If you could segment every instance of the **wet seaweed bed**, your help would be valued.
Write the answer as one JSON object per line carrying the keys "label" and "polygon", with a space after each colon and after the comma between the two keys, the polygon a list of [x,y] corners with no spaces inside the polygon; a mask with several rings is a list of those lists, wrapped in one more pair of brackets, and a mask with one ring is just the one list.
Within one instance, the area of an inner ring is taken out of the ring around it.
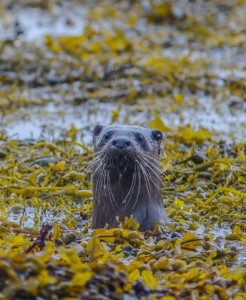
{"label": "wet seaweed bed", "polygon": [[[61,1],[38,1],[18,0],[14,5],[5,0],[0,5],[0,188],[1,209],[0,224],[0,299],[239,299],[246,298],[246,203],[245,116],[246,26],[244,1],[142,1],[105,1],[101,2]],[[84,171],[84,164],[91,159],[89,155],[92,151],[91,132],[96,123],[124,123],[145,125],[162,130],[165,134],[164,149],[161,156],[164,206],[173,223],[163,234],[157,228],[152,232],[137,232],[138,224],[132,219],[127,219],[115,229],[103,229],[92,231],[90,227],[92,206],[90,175]],[[175,230],[180,236],[171,235]]]}

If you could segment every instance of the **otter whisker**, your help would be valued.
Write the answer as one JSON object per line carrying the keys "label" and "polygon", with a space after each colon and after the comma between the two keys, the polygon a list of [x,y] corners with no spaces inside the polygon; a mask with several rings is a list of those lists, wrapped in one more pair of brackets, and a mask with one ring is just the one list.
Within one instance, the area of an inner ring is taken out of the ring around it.
{"label": "otter whisker", "polygon": [[105,171],[105,172],[102,183],[104,188],[104,194],[106,197],[108,192],[109,193],[108,189],[107,176],[107,171]]}
{"label": "otter whisker", "polygon": [[167,176],[165,172],[163,170],[162,173],[165,177],[168,181],[170,185],[172,185],[171,181],[167,178],[166,178]]}
{"label": "otter whisker", "polygon": [[[114,197],[111,186],[110,181],[109,171],[107,171],[107,182],[108,186],[107,187],[109,190],[110,196],[111,194],[111,199],[112,199],[116,207],[119,208],[119,207]],[[111,204],[113,205],[112,201]]]}
{"label": "otter whisker", "polygon": [[[158,167],[150,163],[151,167],[146,165],[146,167],[149,167],[151,170],[156,176],[156,177],[160,178],[161,174],[164,174],[165,177],[167,177],[167,176],[163,170],[162,170]],[[159,174],[156,174],[153,169],[154,168],[155,168]],[[172,185],[171,181],[167,178],[168,181],[170,185]]]}
{"label": "otter whisker", "polygon": [[[103,171],[104,171],[102,181],[101,179],[100,190],[101,190],[102,185],[103,187],[104,195],[107,196],[107,192],[110,198],[110,195],[108,189],[108,183],[107,179],[108,175],[107,173],[108,173],[105,167],[109,161],[110,159],[110,157],[106,155],[105,155],[102,161],[103,169],[102,167]],[[96,172],[95,170],[94,174]]]}
{"label": "otter whisker", "polygon": [[96,163],[100,161],[99,159],[97,160],[96,161],[95,159],[85,164],[80,170],[81,171],[86,171],[87,173],[90,172],[93,167]]}
{"label": "otter whisker", "polygon": [[134,166],[134,171],[135,175],[133,179],[133,186],[130,197],[129,198],[124,208],[125,209],[126,209],[132,198],[134,194],[136,182],[136,178],[137,178],[139,174],[138,175],[139,171],[137,170],[136,163]]}
{"label": "otter whisker", "polygon": [[[104,183],[104,179],[106,175],[105,167],[104,166],[108,159],[107,158],[102,161],[103,168],[98,168],[94,171],[93,176],[94,178],[96,174],[99,169],[99,175],[98,173],[97,180],[98,178],[95,188],[95,196],[97,196],[93,198],[100,199],[99,190],[100,192],[103,184],[105,185]],[[105,194],[105,187],[103,190]],[[100,203],[100,201],[97,202]],[[100,165],[98,166],[100,167]]]}
{"label": "otter whisker", "polygon": [[108,183],[109,179],[109,174],[107,171],[106,173],[104,185],[106,186],[105,192],[106,190],[106,197],[108,193],[109,200],[111,204],[111,205],[115,212],[116,212],[116,209],[114,205],[112,197],[109,190],[110,188],[110,183]]}
{"label": "otter whisker", "polygon": [[[162,191],[161,187],[157,185],[157,184],[151,176],[150,177],[148,173],[147,171],[148,171],[150,167],[146,165],[143,165],[142,163],[142,167],[145,168],[145,169],[149,179],[155,186],[158,190]],[[152,169],[150,169],[150,172],[155,175],[161,185],[161,182],[157,174],[155,172],[154,173]]]}
{"label": "otter whisker", "polygon": [[102,154],[102,156],[95,156],[93,160],[92,160],[87,163],[86,162],[86,167],[89,168],[95,164],[100,161],[102,161],[106,158],[106,154]]}
{"label": "otter whisker", "polygon": [[[161,171],[159,167],[154,164],[150,162],[148,161],[150,160],[143,158],[141,153],[141,158],[136,152],[135,154],[136,156],[139,164],[142,168],[141,169],[146,171],[146,175],[148,178],[150,183],[151,181],[153,185],[161,191],[163,190],[157,184],[152,177],[153,176],[149,176],[148,172],[151,172],[152,175],[157,178],[161,185],[160,177]],[[142,163],[144,160],[145,164]],[[155,170],[153,169],[154,167],[155,169]],[[157,172],[159,173],[156,173]]]}
{"label": "otter whisker", "polygon": [[85,154],[78,158],[78,163],[83,162],[88,159],[95,156],[95,154],[93,153],[89,154]]}
{"label": "otter whisker", "polygon": [[[132,181],[131,186],[126,196],[123,200],[122,203],[125,204],[126,202],[127,197],[128,199],[128,194],[129,196],[130,194],[133,190],[135,184],[136,176],[135,172],[134,172]],[[130,197],[129,197],[130,200],[132,198]]]}
{"label": "otter whisker", "polygon": [[149,154],[150,155],[147,155],[143,153],[141,153],[141,156],[145,158],[149,161],[152,160],[150,161],[154,161],[151,163],[154,163],[159,166],[160,165],[160,161],[156,158],[153,156]]}
{"label": "otter whisker", "polygon": [[138,183],[138,191],[135,202],[131,210],[133,212],[134,209],[138,201],[139,196],[140,192],[141,182],[141,173],[139,169],[139,167],[137,167],[138,171],[138,180],[139,178]]}
{"label": "otter whisker", "polygon": [[149,199],[150,199],[150,192],[151,186],[150,188],[150,183],[148,175],[146,171],[142,166],[143,165],[139,164],[143,174],[145,182],[146,182],[146,187]]}
{"label": "otter whisker", "polygon": [[[145,158],[143,159],[150,168],[154,170],[153,171],[156,175],[156,171],[158,173],[161,173],[161,170],[159,166],[152,163],[148,160]],[[157,177],[159,178],[159,174]]]}
{"label": "otter whisker", "polygon": [[[161,172],[161,170],[160,166],[153,163],[147,159],[145,158],[143,158],[143,160],[154,168],[157,172]],[[158,176],[159,178],[159,175]]]}
{"label": "otter whisker", "polygon": [[129,156],[127,153],[127,160],[126,165],[123,171],[122,175],[124,175],[128,167],[130,159],[129,160]]}
{"label": "otter whisker", "polygon": [[[167,176],[164,172],[160,166],[160,165],[159,161],[155,158],[150,156],[150,157],[147,156],[143,154],[143,155],[145,159],[145,161],[149,161],[147,162],[152,165],[155,169],[159,169],[157,170],[162,172],[160,173],[162,173],[166,176]],[[168,168],[168,172],[169,170],[175,178],[177,178],[176,176],[171,169]],[[151,162],[150,159],[156,162],[157,164],[156,166],[156,164]],[[172,184],[171,182],[168,178],[168,180],[171,186]]]}
{"label": "otter whisker", "polygon": [[[125,209],[130,201],[132,197],[134,192],[134,188],[136,183],[136,163],[134,166],[134,170],[131,186],[128,192],[128,193],[124,199],[122,203],[125,203],[126,203],[126,204],[124,208]],[[126,200],[128,196],[129,194],[129,201],[128,199],[127,204],[126,201]]]}
{"label": "otter whisker", "polygon": [[172,173],[172,174],[175,178],[176,180],[177,178],[177,177],[174,173],[169,167],[167,170]]}
{"label": "otter whisker", "polygon": [[[158,162],[157,164],[150,162],[149,157],[146,157],[144,154],[145,157],[145,161],[149,163],[147,164],[149,164],[155,169],[159,172],[165,174],[163,175],[167,176],[164,172],[160,166],[160,165]],[[173,175],[176,179],[176,177],[174,173],[173,173],[171,169],[168,169]],[[172,184],[170,181],[168,182],[171,184]],[[158,176],[159,178],[159,175]]]}
{"label": "otter whisker", "polygon": [[[104,161],[100,161],[97,165],[96,169],[94,170],[93,171],[94,176],[98,171],[99,169],[105,165]],[[96,164],[91,165],[93,166],[89,166],[91,167],[87,169],[87,172],[91,171],[95,166]]]}
{"label": "otter whisker", "polygon": [[[105,150],[104,148],[103,150],[101,150],[96,153],[92,153],[85,156],[79,157],[77,163],[73,166],[73,170],[74,169],[79,165],[86,162],[87,165],[87,162],[86,161],[92,157],[94,157],[93,161],[96,157],[97,155],[100,159],[100,155],[104,154],[102,153],[106,151]],[[88,163],[90,163],[89,161]]]}
{"label": "otter whisker", "polygon": [[93,198],[99,199],[98,202],[99,203],[100,203],[99,190],[100,192],[101,188],[102,181],[104,177],[105,172],[103,168],[101,171],[100,169],[100,172],[98,176],[98,180],[95,187],[95,196],[97,196]]}
{"label": "otter whisker", "polygon": [[109,155],[107,153],[102,157],[100,157],[90,162],[89,163],[86,167],[87,172],[91,171],[93,168],[97,165],[96,171],[95,169],[94,172],[96,172],[98,168],[102,166],[102,165],[105,166],[107,164]]}
{"label": "otter whisker", "polygon": [[156,176],[154,177],[160,178],[160,173],[161,173],[160,169],[156,167],[155,171],[152,165],[149,165],[149,162],[145,160],[144,159],[145,164],[142,164],[141,160],[140,159],[141,164],[146,168],[144,169],[148,168],[151,172],[152,173],[154,173],[152,174]]}

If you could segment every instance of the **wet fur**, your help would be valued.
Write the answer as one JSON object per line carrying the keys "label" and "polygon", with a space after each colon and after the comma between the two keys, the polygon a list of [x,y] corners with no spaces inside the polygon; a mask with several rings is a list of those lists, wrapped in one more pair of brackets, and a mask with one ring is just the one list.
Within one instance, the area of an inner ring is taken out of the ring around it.
{"label": "wet fur", "polygon": [[[156,141],[153,137],[153,130],[137,126],[115,125],[100,128],[94,131],[94,135],[93,139],[95,150],[95,157],[88,167],[92,169],[92,176],[94,204],[92,219],[92,228],[103,228],[108,224],[109,227],[118,227],[117,216],[121,222],[126,216],[130,217],[132,215],[137,219],[140,224],[140,230],[145,231],[153,228],[153,223],[159,221],[166,221],[167,219],[163,206],[163,202],[161,192],[161,182],[160,178],[161,172],[159,165],[159,153],[161,141]],[[111,146],[112,141],[104,141],[103,136],[106,132],[111,132],[113,138],[121,137],[129,139],[132,144],[130,149],[115,149]],[[140,133],[144,138],[144,143],[140,144],[135,139],[136,133]],[[118,156],[125,157],[122,164]]]}

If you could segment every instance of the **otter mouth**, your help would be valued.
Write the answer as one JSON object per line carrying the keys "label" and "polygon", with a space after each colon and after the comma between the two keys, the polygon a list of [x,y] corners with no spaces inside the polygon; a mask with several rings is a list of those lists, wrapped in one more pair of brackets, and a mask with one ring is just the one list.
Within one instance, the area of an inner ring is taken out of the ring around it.
{"label": "otter mouth", "polygon": [[129,153],[129,151],[118,150],[113,152],[111,156],[110,163],[111,167],[113,167],[119,171],[121,173],[125,173],[126,171],[131,169],[134,168],[134,160],[132,157],[131,153]]}
{"label": "otter mouth", "polygon": [[120,154],[116,154],[112,159],[112,163],[116,168],[121,169],[126,168],[129,162],[129,158],[126,154],[122,153],[118,153]]}

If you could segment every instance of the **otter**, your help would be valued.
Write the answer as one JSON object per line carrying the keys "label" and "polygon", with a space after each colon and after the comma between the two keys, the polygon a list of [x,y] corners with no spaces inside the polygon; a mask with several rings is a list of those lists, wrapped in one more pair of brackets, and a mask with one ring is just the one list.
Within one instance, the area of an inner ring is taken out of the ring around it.
{"label": "otter", "polygon": [[161,189],[162,188],[160,163],[159,160],[160,148],[163,137],[162,133],[158,130],[154,130],[138,126],[122,125],[107,125],[109,126],[96,125],[93,132],[94,158],[89,165],[92,171],[92,179],[94,206],[92,216],[92,228],[104,228],[107,224],[110,228],[118,226],[118,221],[123,221],[126,216],[133,216],[140,224],[139,231],[145,231],[153,229],[153,223],[161,221],[167,221],[168,219],[164,211]]}

